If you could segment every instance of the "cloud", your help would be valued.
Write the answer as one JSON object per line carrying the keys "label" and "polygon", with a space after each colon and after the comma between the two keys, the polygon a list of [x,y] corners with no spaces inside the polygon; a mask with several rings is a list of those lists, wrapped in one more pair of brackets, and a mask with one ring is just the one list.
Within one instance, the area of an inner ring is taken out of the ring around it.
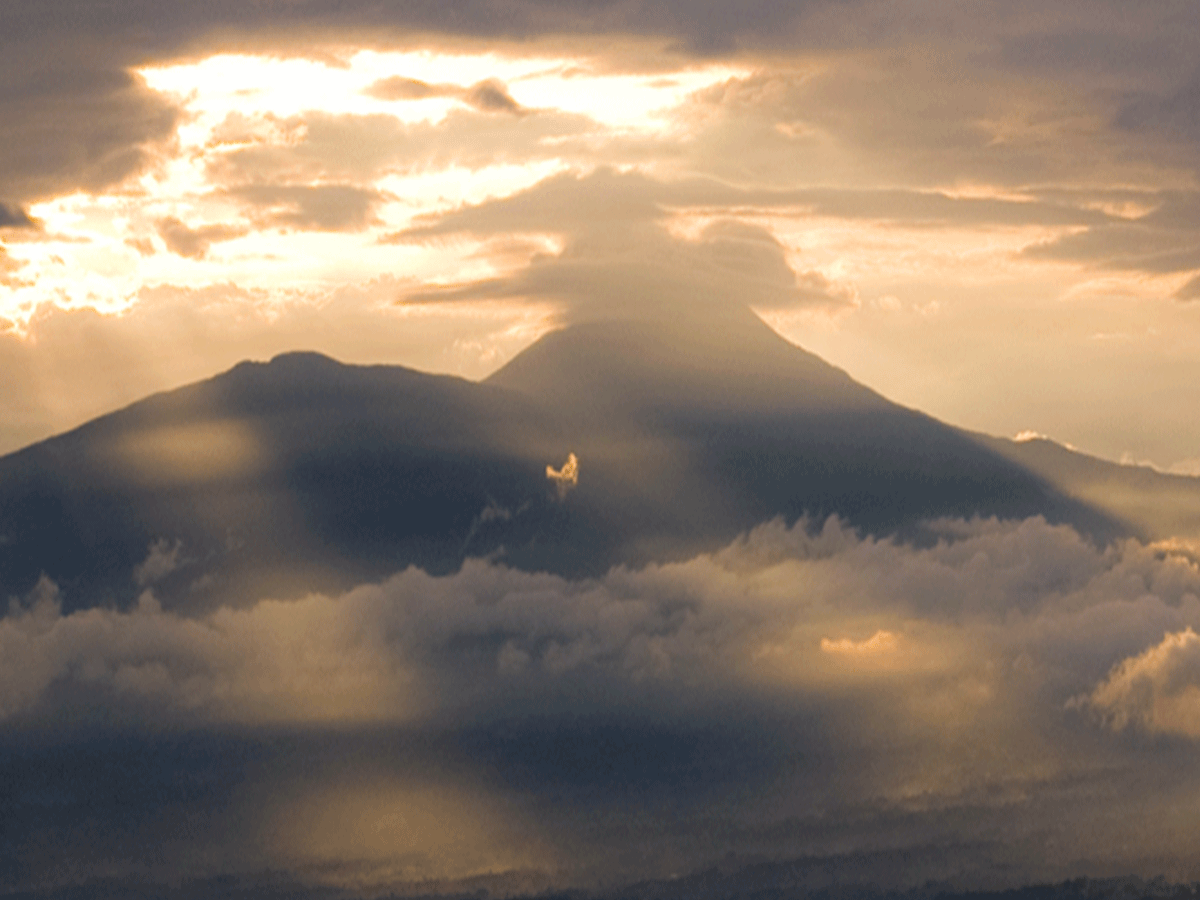
{"label": "cloud", "polygon": [[27,265],[24,261],[13,259],[4,247],[0,244],[0,286],[6,286],[10,287],[23,282],[17,275]]}
{"label": "cloud", "polygon": [[[1200,777],[1171,747],[1133,749],[1067,703],[1082,693],[1096,709],[1127,710],[1129,723],[1186,729],[1200,648],[1200,564],[1188,548],[1130,542],[1098,549],[1068,528],[1032,521],[940,521],[921,547],[861,537],[837,522],[767,523],[722,549],[690,560],[578,580],[512,570],[496,560],[468,560],[457,573],[434,578],[414,568],[336,596],[316,594],[288,603],[265,599],[188,617],[162,610],[149,592],[127,613],[97,607],[63,615],[59,589],[45,580],[0,621],[0,711],[7,734],[35,733],[76,753],[97,753],[96,730],[118,728],[144,742],[185,728],[189,743],[210,734],[248,743],[228,756],[246,762],[226,776],[241,807],[202,806],[224,780],[177,806],[224,835],[237,810],[261,807],[233,837],[280,871],[316,864],[333,883],[392,884],[406,872],[464,873],[485,859],[508,808],[554,885],[587,883],[600,870],[619,877],[661,877],[726,861],[838,857],[830,871],[851,873],[870,854],[905,852],[879,883],[920,883],[952,860],[955,872],[1071,875],[1098,853],[1115,867],[1142,872],[1166,858],[1193,865],[1194,813],[1161,817]],[[478,797],[489,834],[467,830],[458,845],[406,838],[393,817],[425,810],[460,816],[462,796]],[[362,843],[361,857],[334,834],[338,827]],[[258,834],[290,835],[269,848],[252,843]],[[407,845],[435,855],[424,863],[402,856]],[[244,861],[221,844],[206,858]],[[104,830],[94,803],[84,820]],[[519,855],[502,855],[497,866],[522,864]],[[172,822],[148,806],[145,821]],[[46,815],[21,799],[15,811]],[[641,862],[626,860],[631,840]]]}
{"label": "cloud", "polygon": [[181,563],[180,556],[183,544],[178,539],[173,543],[165,539],[159,539],[150,545],[147,557],[143,562],[134,568],[133,576],[136,584],[140,587],[151,586],[177,569]]}
{"label": "cloud", "polygon": [[568,172],[549,177],[522,191],[482,203],[421,217],[413,227],[391,237],[396,242],[413,241],[462,234],[478,237],[510,233],[570,232],[589,227],[604,231],[632,223],[643,224],[666,218],[666,209],[655,195],[655,181],[640,172],[619,173],[610,168],[603,167],[585,175]]}
{"label": "cloud", "polygon": [[374,98],[386,101],[399,101],[424,99],[438,97],[456,96],[461,89],[458,85],[444,84],[435,85],[420,80],[401,76],[390,76],[378,80],[364,90],[365,94]]}
{"label": "cloud", "polygon": [[556,469],[548,464],[546,468],[546,476],[555,486],[559,500],[564,499],[570,490],[578,485],[579,475],[579,467],[577,458],[574,453],[569,453],[566,461],[560,469]]}
{"label": "cloud", "polygon": [[224,189],[222,194],[246,205],[250,214],[260,225],[320,231],[360,231],[376,223],[375,208],[386,198],[377,190],[345,184],[309,185],[279,185],[255,184]]}
{"label": "cloud", "polygon": [[1102,269],[1141,272],[1156,275],[1193,271],[1200,267],[1200,231],[1170,227],[1162,227],[1147,217],[1129,223],[1090,228],[1027,247],[1022,253],[1025,258],[1079,263]]}
{"label": "cloud", "polygon": [[24,210],[19,207],[6,205],[0,202],[0,228],[30,228],[35,227],[36,223],[32,220]]}
{"label": "cloud", "polygon": [[367,95],[384,101],[402,101],[435,98],[450,98],[459,99],[469,106],[486,113],[505,113],[521,116],[528,112],[512,98],[503,82],[496,79],[488,79],[468,87],[445,83],[433,84],[401,76],[391,76],[377,81],[363,91]]}
{"label": "cloud", "polygon": [[177,218],[167,217],[157,222],[157,231],[171,252],[192,259],[204,259],[212,243],[235,239],[248,233],[248,229],[225,225],[215,224],[191,228]]}
{"label": "cloud", "polygon": [[[1099,551],[1067,528],[1043,523],[947,522],[934,527],[940,541],[926,550],[859,537],[832,519],[825,526],[765,524],[718,553],[636,571],[616,569],[594,582],[519,572],[485,560],[468,561],[458,574],[435,578],[413,569],[337,597],[314,595],[292,603],[263,600],[244,609],[220,609],[195,619],[162,612],[149,599],[129,613],[95,609],[60,615],[57,588],[47,583],[0,623],[6,665],[0,683],[8,716],[50,700],[50,684],[97,692],[113,703],[132,697],[161,708],[238,721],[261,716],[304,721],[343,717],[401,721],[446,702],[465,709],[472,699],[533,698],[569,684],[568,695],[604,691],[617,706],[634,701],[635,683],[657,684],[670,694],[686,686],[753,694],[769,682],[809,693],[839,676],[821,658],[888,651],[909,674],[886,690],[906,691],[933,671],[950,685],[963,677],[986,677],[997,691],[1013,689],[999,670],[984,676],[985,668],[1005,658],[1042,657],[1043,665],[1068,666],[1077,685],[1110,667],[1113,653],[1131,647],[1165,623],[1192,622],[1200,611],[1200,568],[1185,550],[1126,545]],[[179,565],[180,544],[154,543],[137,577],[145,587]],[[560,683],[499,682],[487,675],[518,657]],[[550,477],[568,483],[578,476],[571,459]],[[873,638],[828,637],[863,630]]]}
{"label": "cloud", "polygon": [[724,219],[709,223],[696,238],[676,237],[661,224],[670,214],[655,198],[655,183],[644,176],[602,169],[586,176],[558,174],[514,195],[426,218],[423,223],[392,238],[397,241],[425,241],[452,235],[488,236],[515,232],[561,234],[566,242],[560,254],[534,256],[527,267],[507,277],[410,293],[403,302],[414,304],[504,299],[547,300],[560,303],[568,320],[718,314],[749,307],[766,311],[802,309],[844,310],[855,306],[854,290],[835,284],[818,271],[797,273],[791,266],[786,249],[771,232],[760,226]]}
{"label": "cloud", "polygon": [[[104,17],[82,0],[51,0],[37,10],[14,13],[4,35],[6,99],[4,142],[14,189],[0,194],[19,201],[62,188],[108,183],[143,167],[169,132],[174,114],[168,101],[145,90],[128,71],[135,65],[250,46],[281,54],[321,53],[325,47],[345,47],[369,33],[377,46],[412,45],[416,33],[436,47],[469,35],[506,49],[548,37],[604,66],[654,65],[691,55],[819,61],[820,78],[802,63],[796,82],[775,119],[755,113],[738,129],[719,128],[706,143],[710,152],[731,139],[745,153],[720,153],[722,172],[751,170],[762,159],[772,175],[797,170],[797,141],[786,133],[816,132],[848,138],[851,147],[879,151],[877,163],[913,170],[936,182],[947,171],[977,179],[986,170],[1022,184],[1044,183],[1082,161],[1076,149],[1089,139],[1097,169],[1111,164],[1112,97],[1124,98],[1125,120],[1184,122],[1195,77],[1186,37],[1196,29],[1195,16],[1155,7],[1134,16],[1104,0],[1052,14],[1022,6],[1016,10],[983,0],[952,9],[921,1],[901,15],[874,0],[846,3],[818,0],[790,6],[765,0],[731,11],[711,2],[698,7],[676,0],[647,3],[553,4],[519,0],[504,7],[480,0],[446,11],[427,5],[387,11],[365,0],[239,7],[227,3],[161,8],[142,0],[119,0]],[[375,95],[405,98],[449,93],[449,86],[400,78],[377,81]],[[512,96],[483,84],[463,89],[478,108],[514,114]],[[755,90],[769,104],[782,96],[761,78]],[[1096,124],[1071,112],[1083,105],[1096,109]],[[1045,141],[1048,133],[1064,137],[1062,151]],[[934,108],[922,102],[933,91],[942,99]],[[837,152],[812,159],[837,164]]]}
{"label": "cloud", "polygon": [[471,108],[454,108],[439,122],[404,123],[390,114],[356,115],[311,111],[283,118],[267,115],[257,117],[231,116],[214,131],[214,144],[206,150],[206,171],[213,182],[232,187],[248,184],[334,182],[367,185],[388,174],[408,174],[459,166],[475,169],[508,163],[527,164],[531,161],[577,155],[593,160],[600,152],[586,141],[605,143],[596,122],[585,116],[557,111],[499,117]]}
{"label": "cloud", "polygon": [[1194,146],[1200,142],[1200,126],[1196,125],[1200,113],[1200,72],[1195,72],[1186,80],[1169,91],[1160,93],[1145,92],[1128,100],[1119,111],[1115,120],[1119,127],[1132,131],[1142,133],[1152,132]]}
{"label": "cloud", "polygon": [[469,105],[483,112],[496,113],[506,113],[519,116],[526,114],[525,110],[513,99],[502,82],[493,79],[478,83],[467,90],[463,96],[464,101]]}
{"label": "cloud", "polygon": [[1118,664],[1109,675],[1088,697],[1079,699],[1079,705],[1087,706],[1099,715],[1106,724],[1119,731],[1129,727],[1138,727],[1152,733],[1171,734],[1200,739],[1200,636],[1189,627],[1182,631],[1166,634],[1160,643]]}
{"label": "cloud", "polygon": [[872,654],[889,652],[896,648],[897,639],[895,635],[889,631],[879,630],[869,638],[859,641],[846,638],[834,640],[827,638],[822,638],[820,644],[821,652],[840,654]]}
{"label": "cloud", "polygon": [[1168,473],[1196,477],[1200,477],[1200,458],[1193,458],[1176,461],[1165,468]]}
{"label": "cloud", "polygon": [[148,89],[144,83],[125,69],[130,56],[124,47],[107,48],[85,30],[51,36],[40,28],[20,37],[15,32],[0,39],[0,74],[7,88],[0,100],[0,196],[22,203],[79,190],[99,192],[147,168],[173,135],[179,113],[171,101]]}
{"label": "cloud", "polygon": [[1186,282],[1174,295],[1176,299],[1183,301],[1188,302],[1200,299],[1200,275],[1197,275]]}

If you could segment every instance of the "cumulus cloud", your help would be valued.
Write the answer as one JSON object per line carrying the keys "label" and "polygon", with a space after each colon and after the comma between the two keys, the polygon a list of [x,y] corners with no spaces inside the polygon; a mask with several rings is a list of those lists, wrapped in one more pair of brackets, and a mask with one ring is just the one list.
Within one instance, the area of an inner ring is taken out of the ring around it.
{"label": "cumulus cloud", "polygon": [[[836,521],[764,524],[723,549],[678,563],[617,570],[584,581],[513,570],[495,560],[469,559],[458,573],[435,578],[414,568],[336,596],[314,594],[291,603],[267,600],[190,617],[162,610],[149,589],[127,613],[97,607],[63,615],[60,589],[45,580],[0,621],[0,713],[8,732],[118,726],[138,734],[185,727],[192,734],[283,727],[268,760],[309,760],[326,733],[340,765],[306,763],[293,782],[272,781],[267,796],[300,798],[264,811],[261,828],[283,835],[290,820],[378,823],[467,793],[525,811],[565,879],[605,870],[665,874],[739,853],[755,860],[839,855],[832,871],[851,873],[866,853],[903,853],[905,863],[878,877],[888,884],[933,876],[970,841],[1006,880],[1045,870],[1065,877],[1094,854],[1142,872],[1145,852],[1194,861],[1194,817],[1133,822],[1125,813],[1177,807],[1181,763],[1167,746],[1132,759],[1118,738],[1068,702],[1082,695],[1110,720],[1184,733],[1200,679],[1200,564],[1188,547],[1128,542],[1098,549],[1070,529],[1031,521],[939,521],[920,547],[864,538]],[[397,850],[414,842],[382,824],[386,840],[358,828],[373,869],[328,870],[361,886],[417,869]],[[293,833],[277,866],[315,859],[333,865],[353,848],[323,849]],[[449,848],[427,840],[421,846],[450,860],[475,859],[488,841],[476,835]],[[449,765],[460,767],[431,795],[420,779]],[[622,862],[632,839],[642,850],[641,862]],[[243,801],[261,797],[250,780]]]}
{"label": "cumulus cloud", "polygon": [[[413,569],[337,597],[315,595],[292,603],[264,600],[243,609],[219,609],[197,619],[163,613],[148,592],[134,612],[93,609],[61,616],[57,588],[45,582],[1,624],[4,668],[0,681],[6,715],[36,709],[69,685],[117,704],[131,698],[169,713],[184,710],[222,720],[266,718],[406,720],[417,713],[487,698],[535,698],[569,684],[568,694],[604,684],[613,703],[633,702],[637,683],[656,684],[667,691],[755,692],[770,684],[810,694],[833,682],[863,675],[840,668],[839,659],[885,654],[907,679],[875,687],[902,694],[934,674],[945,690],[981,678],[993,695],[1022,689],[1011,675],[1014,661],[1055,674],[1060,689],[1083,687],[1152,632],[1200,621],[1200,567],[1185,548],[1147,547],[1133,542],[1101,551],[1069,529],[1035,520],[1022,523],[948,522],[935,526],[939,541],[925,550],[858,536],[833,519],[817,530],[808,523],[763,525],[720,552],[676,564],[614,570],[599,580],[577,581],[516,571],[487,560],[469,560],[458,574],[435,578]],[[1125,665],[1109,681],[1123,683],[1162,667],[1158,659],[1195,647],[1195,635],[1185,631],[1148,657]],[[147,587],[179,565],[180,544],[159,541],[139,570],[139,583]],[[521,669],[556,676],[551,682],[506,681],[495,674]],[[571,458],[554,480],[575,480]]]}
{"label": "cumulus cloud", "polygon": [[1160,643],[1118,664],[1109,675],[1081,704],[1089,706],[1112,728],[1119,731],[1131,726],[1140,727],[1150,732],[1180,735],[1192,738],[1200,738],[1200,636],[1190,627],[1179,632],[1166,634]]}

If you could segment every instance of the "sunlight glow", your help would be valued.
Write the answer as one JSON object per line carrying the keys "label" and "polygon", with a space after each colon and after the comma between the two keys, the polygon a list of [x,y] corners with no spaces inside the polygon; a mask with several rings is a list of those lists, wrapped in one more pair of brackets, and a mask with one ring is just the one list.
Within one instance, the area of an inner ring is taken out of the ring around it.
{"label": "sunlight glow", "polygon": [[[394,273],[422,282],[443,283],[486,277],[513,266],[512,247],[490,261],[487,243],[394,244],[379,239],[411,225],[417,217],[512,194],[573,165],[556,154],[554,129],[534,141],[545,146],[540,158],[513,160],[504,153],[481,163],[460,162],[440,150],[427,160],[406,158],[406,127],[435,127],[456,109],[483,128],[519,124],[511,113],[472,109],[465,91],[491,79],[534,116],[569,114],[601,131],[659,133],[672,127],[671,111],[697,90],[745,72],[729,65],[694,66],[672,74],[622,75],[589,71],[586,60],[543,56],[517,57],[491,53],[393,52],[359,51],[345,55],[345,61],[224,54],[186,63],[145,67],[136,72],[150,88],[174,98],[184,112],[173,147],[151,169],[108,195],[72,194],[33,205],[29,210],[45,227],[39,241],[5,244],[13,276],[0,289],[0,316],[20,331],[39,307],[92,308],[105,315],[127,311],[143,288],[161,284],[193,289],[228,282],[281,299],[296,291],[321,291]],[[373,84],[396,76],[429,85],[431,97],[387,101],[367,92]],[[316,114],[349,130],[334,143],[315,145],[309,119]],[[395,137],[380,144],[355,143],[354,129],[361,125]]]}

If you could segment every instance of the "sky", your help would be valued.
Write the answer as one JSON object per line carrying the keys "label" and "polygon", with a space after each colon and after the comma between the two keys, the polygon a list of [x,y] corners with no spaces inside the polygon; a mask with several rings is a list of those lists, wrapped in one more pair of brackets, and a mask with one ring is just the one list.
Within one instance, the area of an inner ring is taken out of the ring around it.
{"label": "sky", "polygon": [[481,378],[546,331],[571,320],[623,313],[610,292],[598,304],[578,295],[578,271],[623,286],[626,307],[650,307],[687,286],[692,259],[729,260],[744,300],[782,333],[892,399],[963,427],[1003,436],[1035,431],[1106,458],[1192,472],[1200,463],[1192,416],[1200,397],[1195,352],[1200,311],[1200,196],[1196,184],[1197,12],[1189,2],[1116,3],[716,2],[470,3],[445,12],[432,5],[301,2],[156,4],[58,1],[6,7],[0,111],[0,351],[0,450],[13,450],[151,393],[287,350],[314,349],[350,362],[385,362]]}
{"label": "sky", "polygon": [[[1040,434],[1114,461],[1200,475],[1200,65],[1200,6],[1191,1],[835,0],[470,0],[466,2],[13,0],[0,13],[0,453],[13,451],[153,393],[293,349],[482,379],[553,328],[607,319],[699,317],[749,306],[778,332],[891,399],[957,426],[1003,436]],[[47,898],[74,885],[116,885],[128,897],[151,885],[211,884],[328,897],[485,888],[500,897],[570,886],[603,895],[631,881],[750,869],[767,890],[847,884],[1007,887],[1089,874],[1199,879],[1200,550],[1182,540],[1097,542],[1045,519],[934,521],[923,545],[860,533],[836,519],[767,522],[712,552],[576,579],[515,569],[493,555],[436,577],[413,567],[349,589],[183,610],[165,599],[197,561],[175,534],[156,537],[128,579],[137,604],[121,609],[45,577],[0,616],[0,883]],[[588,476],[588,458],[546,459],[552,502],[568,505]],[[488,505],[479,524],[521,513]]]}

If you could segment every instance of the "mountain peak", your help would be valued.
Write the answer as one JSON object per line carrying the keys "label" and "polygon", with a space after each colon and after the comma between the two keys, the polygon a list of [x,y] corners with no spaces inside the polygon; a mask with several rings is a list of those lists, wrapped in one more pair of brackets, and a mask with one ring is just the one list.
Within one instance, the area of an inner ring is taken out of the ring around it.
{"label": "mountain peak", "polygon": [[275,355],[266,365],[277,367],[345,367],[343,363],[317,351],[289,351]]}
{"label": "mountain peak", "polygon": [[544,336],[487,379],[488,383],[535,397],[556,408],[650,409],[667,407],[681,411],[785,411],[876,407],[887,402],[842,371],[786,340],[747,310],[745,315],[720,318],[611,320],[576,324]]}

